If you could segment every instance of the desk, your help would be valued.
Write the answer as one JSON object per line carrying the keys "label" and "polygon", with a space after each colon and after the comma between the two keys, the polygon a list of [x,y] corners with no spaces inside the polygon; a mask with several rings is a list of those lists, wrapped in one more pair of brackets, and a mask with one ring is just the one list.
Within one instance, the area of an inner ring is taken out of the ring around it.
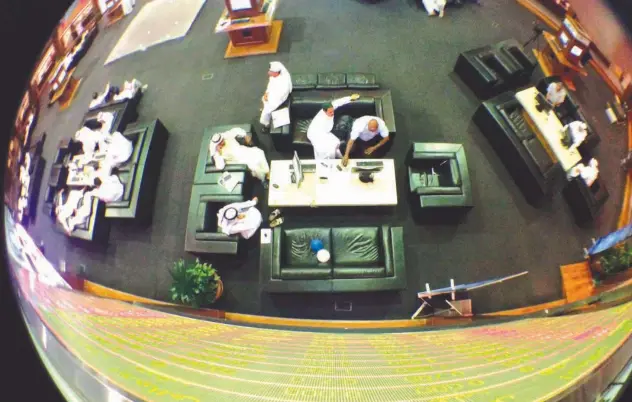
{"label": "desk", "polygon": [[63,109],[67,108],[70,104],[81,82],[81,79],[77,79],[73,77],[74,69],[67,71],[65,76],[59,84],[57,90],[53,91],[50,98],[49,105],[53,105],[55,102],[60,101],[60,107]]}
{"label": "desk", "polygon": [[553,111],[547,112],[537,110],[535,98],[539,91],[535,87],[531,87],[516,93],[515,97],[520,103],[524,109],[528,117],[527,121],[535,126],[538,136],[543,143],[559,162],[563,169],[567,172],[581,161],[581,155],[576,149],[570,150],[563,145],[562,140],[562,131],[563,125],[559,120]]}
{"label": "desk", "polygon": [[77,155],[72,158],[71,162],[68,166],[68,175],[65,183],[69,186],[84,187],[94,185],[94,175],[97,170],[97,163],[105,158],[105,154],[96,152],[89,161],[85,162],[82,167],[76,167],[76,163],[80,162],[84,157],[84,155]]}
{"label": "desk", "polygon": [[278,4],[278,0],[267,0],[262,6],[266,12],[255,17],[231,19],[226,8],[215,27],[215,33],[227,33],[230,39],[230,41],[225,54],[225,58],[231,58],[248,56],[253,55],[272,54],[277,52],[283,24],[280,20],[274,21],[274,14]]}
{"label": "desk", "polygon": [[[271,161],[271,168],[268,205],[272,207],[302,207],[306,206],[319,207],[348,206],[397,206],[397,199],[396,178],[394,160],[390,159],[381,160],[384,165],[383,170],[375,174],[373,183],[362,183],[359,179],[357,173],[352,173],[351,169],[360,161],[377,161],[366,159],[350,160],[348,166],[339,172],[335,166],[340,165],[340,160],[331,161],[332,167],[327,180],[321,180],[315,172],[304,172],[304,180],[299,187],[290,181],[290,176],[292,160]],[[301,160],[301,165],[316,165],[316,160]],[[275,183],[280,188],[274,188]]]}
{"label": "desk", "polygon": [[544,72],[546,76],[559,76],[564,83],[570,90],[575,91],[576,89],[573,81],[578,75],[587,76],[587,72],[581,67],[576,64],[569,61],[564,55],[557,42],[557,38],[553,35],[547,32],[542,32],[546,43],[545,47],[541,50],[534,49],[533,52]]}

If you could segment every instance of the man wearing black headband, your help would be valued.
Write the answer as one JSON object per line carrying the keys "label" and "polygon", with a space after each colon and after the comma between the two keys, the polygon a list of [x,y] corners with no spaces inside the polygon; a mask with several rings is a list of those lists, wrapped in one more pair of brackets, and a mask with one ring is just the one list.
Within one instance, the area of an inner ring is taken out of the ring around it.
{"label": "man wearing black headband", "polygon": [[356,100],[360,97],[358,93],[353,95],[335,100],[331,102],[325,102],[318,113],[313,119],[307,131],[307,136],[314,148],[315,159],[328,159],[343,158],[339,148],[342,141],[331,132],[334,126],[334,113],[336,109],[351,102]]}
{"label": "man wearing black headband", "polygon": [[248,201],[228,204],[219,210],[217,215],[218,221],[218,226],[224,234],[231,235],[238,234],[247,239],[251,238],[258,230],[262,222],[262,216],[259,210],[255,207],[258,201],[256,196],[252,200]]}
{"label": "man wearing black headband", "polygon": [[[235,163],[247,165],[252,175],[263,182],[265,184],[269,178],[270,169],[264,152],[260,148],[253,146],[246,146],[252,144],[251,137],[242,128],[234,128],[226,132],[213,135],[209,145],[209,153],[218,169],[224,169],[226,163]],[[243,138],[246,145],[242,145],[235,139]]]}

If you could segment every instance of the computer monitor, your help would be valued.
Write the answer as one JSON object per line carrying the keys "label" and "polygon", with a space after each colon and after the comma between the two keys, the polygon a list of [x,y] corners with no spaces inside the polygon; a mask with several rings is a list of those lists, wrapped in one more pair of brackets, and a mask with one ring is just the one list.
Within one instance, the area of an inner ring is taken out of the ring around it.
{"label": "computer monitor", "polygon": [[559,36],[559,38],[561,42],[563,47],[565,47],[567,46],[569,42],[569,38],[566,34],[565,32],[561,32]]}
{"label": "computer monitor", "polygon": [[573,46],[570,51],[570,52],[573,56],[580,57],[582,54],[584,49],[578,46]]}
{"label": "computer monitor", "polygon": [[230,4],[230,7],[232,11],[236,11],[249,10],[253,8],[252,4],[250,0],[229,0]]}
{"label": "computer monitor", "polygon": [[300,186],[304,179],[304,176],[301,163],[297,153],[295,150],[292,160],[292,165],[293,169],[292,176],[292,183],[295,183],[299,188]]}

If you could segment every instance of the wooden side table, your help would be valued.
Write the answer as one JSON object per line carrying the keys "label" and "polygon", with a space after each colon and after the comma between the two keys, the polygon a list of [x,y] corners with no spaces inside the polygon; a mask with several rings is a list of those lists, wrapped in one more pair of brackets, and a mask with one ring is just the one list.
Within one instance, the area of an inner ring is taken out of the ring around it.
{"label": "wooden side table", "polygon": [[585,69],[570,61],[566,57],[562,52],[557,43],[557,39],[551,34],[547,32],[542,32],[546,42],[544,49],[540,50],[534,48],[533,52],[541,67],[546,76],[551,76],[555,75],[560,77],[562,81],[570,90],[575,91],[576,87],[573,81],[578,75],[584,76],[588,75]]}

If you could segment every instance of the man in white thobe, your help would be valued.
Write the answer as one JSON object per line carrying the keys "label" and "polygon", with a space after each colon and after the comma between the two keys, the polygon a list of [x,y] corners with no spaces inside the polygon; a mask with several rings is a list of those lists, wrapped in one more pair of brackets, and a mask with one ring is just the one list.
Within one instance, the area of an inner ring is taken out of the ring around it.
{"label": "man in white thobe", "polygon": [[97,115],[97,121],[102,125],[100,129],[98,130],[105,134],[109,134],[111,131],[112,126],[114,119],[114,114],[110,112],[99,112]]}
{"label": "man in white thobe", "polygon": [[[63,204],[62,197],[64,190],[61,190],[58,195],[56,209],[55,207],[56,218],[66,233],[70,235],[76,226],[80,225],[87,220],[91,213],[92,205],[92,197],[82,190],[71,190],[68,194],[67,200]],[[83,204],[79,207],[79,203],[83,198]]]}
{"label": "man in white thobe", "polygon": [[248,201],[228,204],[219,210],[217,215],[218,221],[218,226],[224,234],[231,235],[238,234],[247,239],[251,238],[258,230],[262,222],[262,216],[259,210],[255,207],[258,201],[256,196],[252,200]]}
{"label": "man in white thobe", "polygon": [[381,118],[374,116],[364,116],[355,120],[353,124],[349,140],[346,146],[345,154],[342,161],[343,166],[347,165],[352,149],[356,143],[361,149],[363,155],[368,156],[372,155],[389,141],[389,131],[385,123]]}
{"label": "man in white thobe", "polygon": [[119,132],[115,132],[108,135],[104,135],[103,137],[99,142],[99,151],[106,153],[103,164],[110,166],[112,168],[117,167],[128,161],[134,150],[133,143],[127,138]]}
{"label": "man in white thobe", "polygon": [[96,174],[94,181],[95,188],[87,192],[86,195],[93,196],[106,203],[116,202],[122,200],[124,193],[124,186],[118,177],[108,172],[101,171]]}
{"label": "man in white thobe", "polygon": [[547,88],[546,100],[550,103],[555,107],[560,106],[564,101],[567,94],[566,90],[561,82],[554,82],[549,84]]}
{"label": "man in white thobe", "polygon": [[113,97],[113,100],[117,102],[128,99],[132,99],[139,91],[143,91],[147,86],[142,84],[141,82],[134,78],[132,81],[125,81],[122,89],[117,92]]}
{"label": "man in white thobe", "polygon": [[[226,163],[237,163],[247,165],[252,175],[258,179],[265,183],[269,178],[270,168],[264,152],[260,148],[252,146],[245,146],[252,144],[252,138],[246,131],[240,128],[234,128],[226,132],[213,134],[209,146],[209,153],[218,169],[224,169]],[[245,145],[241,145],[236,138],[244,138]]]}
{"label": "man in white thobe", "polygon": [[260,119],[260,123],[267,129],[270,127],[271,119],[271,114],[282,104],[286,101],[292,90],[292,86],[291,75],[282,63],[274,61],[270,63],[270,67],[268,73],[269,79],[267,87],[262,99],[263,107]]}
{"label": "man in white thobe", "polygon": [[447,1],[445,0],[422,0],[423,4],[426,9],[429,16],[434,16],[438,14],[441,19],[444,15],[444,11]]}
{"label": "man in white thobe", "polygon": [[111,89],[110,83],[107,83],[105,89],[101,94],[97,93],[98,92],[93,93],[93,98],[89,106],[90,110],[98,107],[107,102],[106,101],[106,100],[111,93],[112,87]]}
{"label": "man in white thobe", "polygon": [[570,177],[581,177],[589,188],[594,183],[597,178],[599,173],[598,162],[595,158],[592,158],[587,165],[581,163],[572,168],[570,172]]}
{"label": "man in white thobe", "polygon": [[568,134],[570,136],[571,142],[569,149],[570,150],[576,149],[587,137],[587,124],[582,121],[573,121],[562,128],[563,132]]}
{"label": "man in white thobe", "polygon": [[336,109],[353,101],[357,100],[360,97],[357,93],[350,96],[337,99],[331,102],[327,102],[322,105],[321,109],[313,119],[308,128],[307,132],[307,136],[314,148],[315,159],[319,160],[326,159],[334,159],[343,157],[340,151],[341,140],[331,132],[334,126],[334,113]]}
{"label": "man in white thobe", "polygon": [[103,141],[104,135],[102,132],[93,130],[85,126],[76,132],[75,136],[75,140],[82,144],[82,150],[84,154],[87,157],[91,156],[95,151],[100,141]]}

